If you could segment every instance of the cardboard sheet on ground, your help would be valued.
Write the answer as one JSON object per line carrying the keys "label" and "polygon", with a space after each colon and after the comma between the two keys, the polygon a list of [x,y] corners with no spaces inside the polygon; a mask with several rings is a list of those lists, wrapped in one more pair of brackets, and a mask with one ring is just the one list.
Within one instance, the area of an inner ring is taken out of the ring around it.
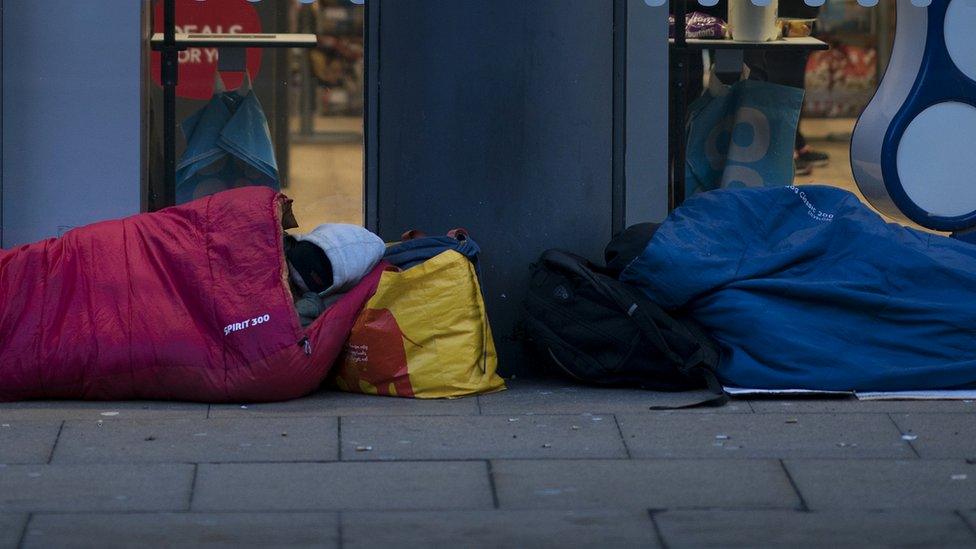
{"label": "cardboard sheet on ground", "polygon": [[860,400],[976,400],[976,390],[933,390],[929,391],[908,391],[886,392],[857,392],[856,397]]}
{"label": "cardboard sheet on ground", "polygon": [[976,400],[976,390],[943,390],[909,391],[871,392],[838,391],[829,391],[798,389],[765,389],[734,387],[725,386],[725,392],[734,397],[767,397],[774,398],[778,397],[833,398],[855,397],[860,400]]}
{"label": "cardboard sheet on ground", "polygon": [[814,397],[834,398],[855,396],[853,391],[834,391],[818,390],[796,389],[764,389],[735,387],[725,386],[724,389],[728,394],[734,397],[742,397],[755,396],[766,397],[789,396]]}

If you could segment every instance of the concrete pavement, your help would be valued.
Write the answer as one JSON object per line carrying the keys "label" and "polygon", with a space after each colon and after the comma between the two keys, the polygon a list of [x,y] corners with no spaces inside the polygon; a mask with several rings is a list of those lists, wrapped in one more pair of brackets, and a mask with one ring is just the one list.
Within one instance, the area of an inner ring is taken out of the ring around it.
{"label": "concrete pavement", "polygon": [[418,401],[323,392],[298,401],[260,405],[47,402],[0,404],[0,548],[175,546],[200,547],[557,547],[910,546],[976,547],[976,404],[969,402],[872,402],[808,400],[736,400],[724,408],[651,412],[647,392],[585,388],[558,381],[517,381],[504,393],[449,401]]}

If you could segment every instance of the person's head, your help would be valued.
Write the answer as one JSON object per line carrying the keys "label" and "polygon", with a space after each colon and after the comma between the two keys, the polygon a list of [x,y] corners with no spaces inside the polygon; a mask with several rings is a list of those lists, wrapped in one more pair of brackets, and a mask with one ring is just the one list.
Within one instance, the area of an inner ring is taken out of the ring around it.
{"label": "person's head", "polygon": [[295,242],[285,250],[288,263],[290,276],[293,283],[304,292],[312,292],[319,293],[325,291],[333,285],[333,278],[332,265],[328,257],[322,249],[312,242],[303,240]]}
{"label": "person's head", "polygon": [[614,237],[605,249],[605,255],[606,267],[610,274],[617,276],[635,259],[646,249],[658,228],[661,224],[648,222],[632,225]]}
{"label": "person's head", "polygon": [[360,281],[382,258],[385,251],[385,245],[379,237],[360,226],[344,224],[322,224],[306,234],[296,236],[296,244],[286,254],[294,272],[299,275],[301,282],[295,281],[296,285],[301,289],[318,293],[324,296],[345,291]]}

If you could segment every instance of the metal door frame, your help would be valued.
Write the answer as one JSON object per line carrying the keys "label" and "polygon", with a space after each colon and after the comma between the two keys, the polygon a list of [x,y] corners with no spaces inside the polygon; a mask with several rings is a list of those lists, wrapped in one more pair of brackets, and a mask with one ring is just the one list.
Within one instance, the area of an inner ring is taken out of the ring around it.
{"label": "metal door frame", "polygon": [[[650,7],[642,0],[611,0],[614,21],[613,40],[613,110],[612,166],[608,170],[612,192],[612,225],[615,232],[638,221],[662,221],[667,214],[668,78],[667,7]],[[364,225],[374,232],[378,230],[379,210],[382,206],[378,200],[379,163],[378,131],[381,114],[379,107],[381,64],[380,47],[382,0],[366,0],[365,7],[364,47],[365,51],[364,163]]]}

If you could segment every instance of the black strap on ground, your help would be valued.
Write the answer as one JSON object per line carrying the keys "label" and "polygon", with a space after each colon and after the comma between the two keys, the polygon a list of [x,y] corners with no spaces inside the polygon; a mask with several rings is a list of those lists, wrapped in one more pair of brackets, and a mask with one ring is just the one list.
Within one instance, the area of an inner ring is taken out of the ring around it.
{"label": "black strap on ground", "polygon": [[702,399],[680,405],[672,406],[650,406],[648,410],[672,410],[702,407],[721,407],[729,402],[730,396],[725,392],[723,387],[713,372],[704,368],[702,374],[706,381],[708,389],[711,394],[702,398]]}

